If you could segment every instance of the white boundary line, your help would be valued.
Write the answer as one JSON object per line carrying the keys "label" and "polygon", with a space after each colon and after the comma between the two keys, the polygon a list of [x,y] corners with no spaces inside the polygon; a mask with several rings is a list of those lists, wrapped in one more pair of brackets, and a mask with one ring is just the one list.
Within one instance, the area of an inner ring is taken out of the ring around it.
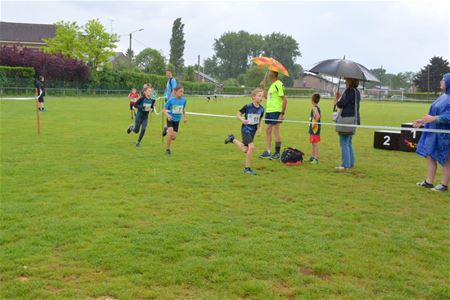
{"label": "white boundary line", "polygon": [[[390,130],[401,131],[422,132],[426,132],[443,133],[450,134],[450,130],[420,128],[396,127],[390,126],[364,125],[343,124],[339,124],[339,126],[350,127],[362,128],[371,129]],[[211,117],[232,118],[236,119],[236,116],[216,114],[212,114],[195,112],[186,112],[186,114],[191,115],[204,116]],[[281,122],[292,123],[309,124],[312,122],[307,121],[293,120],[284,120]],[[332,123],[320,122],[319,124],[327,126],[336,126],[336,123]],[[274,119],[264,119],[266,120],[275,121],[279,121]]]}
{"label": "white boundary line", "polygon": [[36,97],[32,97],[34,98],[0,98],[0,100],[36,100]]}

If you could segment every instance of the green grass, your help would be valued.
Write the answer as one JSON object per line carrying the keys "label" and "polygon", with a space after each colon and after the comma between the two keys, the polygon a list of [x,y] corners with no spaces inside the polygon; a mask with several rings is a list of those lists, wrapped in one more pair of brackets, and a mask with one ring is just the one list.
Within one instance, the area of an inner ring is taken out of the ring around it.
{"label": "green grass", "polygon": [[[42,134],[36,135],[34,103],[30,101],[1,101],[1,174],[0,297],[8,299],[56,299],[60,298],[127,299],[157,298],[162,299],[296,299],[322,298],[365,299],[449,299],[449,194],[441,194],[417,188],[415,182],[423,179],[426,171],[424,159],[413,153],[373,150],[373,130],[359,129],[354,139],[356,170],[349,173],[336,173],[333,167],[340,163],[338,138],[332,127],[323,127],[320,148],[320,164],[286,167],[276,162],[254,158],[253,165],[259,175],[255,177],[243,175],[244,157],[233,145],[224,145],[223,140],[231,131],[240,136],[238,120],[188,116],[188,124],[181,124],[178,139],[174,142],[172,158],[165,157],[160,135],[162,119],[153,116],[140,150],[133,147],[137,136],[124,133],[130,122],[127,101],[116,98],[47,98],[47,113],[41,113]],[[363,102],[361,114],[363,124],[397,126],[424,114],[429,105],[421,104]],[[206,103],[204,99],[188,97],[188,111],[233,114],[249,99],[222,99],[215,103]],[[306,125],[282,124],[283,145],[296,147],[310,154]],[[304,120],[309,116],[310,102],[305,99],[291,99],[286,118]],[[320,103],[325,123],[331,119],[331,102],[325,100]],[[263,151],[264,138],[256,138],[256,155]]]}

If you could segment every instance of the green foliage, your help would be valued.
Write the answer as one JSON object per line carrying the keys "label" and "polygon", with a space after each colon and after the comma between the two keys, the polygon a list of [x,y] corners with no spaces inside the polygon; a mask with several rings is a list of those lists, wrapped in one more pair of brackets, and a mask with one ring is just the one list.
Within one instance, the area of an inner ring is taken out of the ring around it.
{"label": "green foliage", "polygon": [[161,75],[165,75],[165,59],[162,54],[158,51],[151,48],[147,48],[143,50],[136,56],[135,61],[136,66],[141,70],[147,73]]}
{"label": "green foliage", "polygon": [[[279,33],[273,33],[269,35],[263,36],[259,34],[251,34],[245,31],[229,32],[223,34],[219,39],[215,39],[214,46],[215,53],[213,57],[205,60],[204,65],[205,72],[213,75],[221,79],[230,78],[236,78],[241,74],[245,74],[251,66],[250,58],[262,55],[275,58],[288,69],[290,76],[282,79],[286,86],[292,86],[294,79],[298,77],[302,70],[301,66],[295,63],[296,58],[301,55],[297,41],[290,36]],[[250,84],[255,84],[252,78]]]}
{"label": "green foliage", "polygon": [[[161,93],[164,91],[167,81],[167,77],[165,76],[125,70],[126,71],[109,70],[105,70],[94,74],[90,86],[91,88],[102,89],[129,89],[132,87],[141,87],[145,83],[149,83]],[[214,85],[206,83],[199,83],[195,82],[181,81],[181,84],[184,86],[187,93],[196,92],[203,93],[214,89]]]}
{"label": "green foliage", "polygon": [[195,81],[195,79],[194,66],[187,66],[189,67],[185,68],[185,81]]}
{"label": "green foliage", "polygon": [[287,87],[293,85],[293,80],[299,76],[301,70],[297,67],[300,65],[295,66],[295,61],[297,57],[301,55],[298,42],[291,36],[279,33],[273,33],[264,37],[263,50],[263,56],[271,57],[277,60],[281,63],[288,69],[290,77],[284,77],[282,80]]}
{"label": "green foliage", "polygon": [[252,88],[259,87],[261,82],[263,81],[266,76],[266,72],[268,71],[255,65],[249,68],[246,72],[244,76],[245,76],[245,86],[248,87]]}
{"label": "green foliage", "polygon": [[234,87],[239,87],[239,83],[237,79],[233,78],[230,78],[225,80],[221,83],[225,86]]}
{"label": "green foliage", "polygon": [[36,77],[34,68],[30,67],[18,67],[0,66],[0,86],[4,86],[15,87],[19,86],[24,87],[33,87],[35,78]]}
{"label": "green foliage", "polygon": [[84,47],[82,37],[82,32],[80,26],[75,22],[70,22],[60,21],[55,23],[56,28],[56,32],[55,37],[51,38],[43,39],[47,45],[42,48],[43,52],[50,54],[61,54],[69,58],[76,59],[82,59],[84,56]]}
{"label": "green foliage", "polygon": [[243,88],[236,86],[223,86],[221,89],[221,93],[224,94],[225,94],[244,95],[250,92],[248,88]]}
{"label": "green foliage", "polygon": [[174,69],[177,73],[182,71],[184,66],[184,60],[183,58],[185,46],[184,34],[183,30],[185,25],[181,22],[181,18],[177,18],[173,24],[172,31],[172,35],[170,41],[170,52],[169,63],[173,65]]}
{"label": "green foliage", "polygon": [[440,91],[440,82],[444,74],[450,72],[450,66],[448,61],[442,57],[435,56],[431,58],[429,63],[420,70],[417,74],[413,82],[418,86],[419,90],[425,92],[425,91],[430,92],[432,91],[436,93]]}
{"label": "green foliage", "polygon": [[215,39],[214,46],[215,56],[220,67],[219,77],[220,79],[231,78],[235,78],[240,74],[245,73],[249,66],[249,59],[254,56],[258,56],[261,52],[261,46],[263,42],[262,36],[258,34],[251,34],[242,30],[238,32],[228,32],[223,34],[219,39]]}
{"label": "green foliage", "polygon": [[[1,149],[1,187],[0,232],[1,299],[18,299],[448,299],[448,270],[449,194],[436,193],[414,186],[426,173],[426,161],[415,154],[373,149],[373,129],[359,129],[353,138],[356,158],[355,170],[340,173],[333,170],[340,162],[339,141],[333,127],[322,126],[319,164],[287,167],[276,161],[257,159],[266,146],[264,136],[256,136],[252,167],[259,173],[256,178],[242,174],[245,155],[233,145],[223,145],[224,138],[233,131],[240,139],[241,123],[235,118],[214,118],[188,115],[188,123],[181,123],[171,158],[165,157],[161,140],[161,117],[152,114],[140,149],[135,149],[136,135],[124,133],[131,120],[125,92],[121,97],[47,97],[47,113],[41,114],[41,135],[36,134],[34,104],[28,101],[1,101],[0,145]],[[428,112],[429,104],[363,102],[361,106],[362,121],[366,124],[396,126],[401,122],[413,120]],[[189,111],[233,115],[251,99],[247,98],[223,99],[207,103],[204,98],[187,97]],[[283,145],[296,147],[309,154],[310,147],[306,124],[282,123]],[[289,102],[286,119],[308,120],[311,107],[310,99],[297,99]],[[332,101],[320,100],[323,122],[331,122]],[[437,182],[443,169],[438,167]]]}
{"label": "green foliage", "polygon": [[61,21],[56,23],[56,34],[54,38],[45,39],[47,46],[43,48],[46,53],[55,54],[61,54],[68,57],[78,59],[87,63],[91,68],[94,71],[107,65],[109,61],[109,57],[114,54],[113,49],[115,49],[118,36],[114,34],[107,33],[105,29],[98,19],[94,19],[88,21],[85,25],[81,27],[75,22],[67,22]]}

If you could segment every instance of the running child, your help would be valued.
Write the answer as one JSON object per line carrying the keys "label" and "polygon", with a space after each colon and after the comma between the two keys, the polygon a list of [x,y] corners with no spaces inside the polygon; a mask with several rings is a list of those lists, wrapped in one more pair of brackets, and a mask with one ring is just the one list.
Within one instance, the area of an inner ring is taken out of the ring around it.
{"label": "running child", "polygon": [[137,93],[137,89],[133,87],[131,90],[131,91],[128,96],[130,109],[131,117],[132,120],[135,115],[136,117],[136,113],[134,109],[134,105],[139,97],[139,96]]}
{"label": "running child", "polygon": [[244,174],[256,175],[256,172],[251,167],[251,159],[255,148],[253,140],[256,133],[260,136],[262,129],[262,118],[264,114],[264,109],[261,104],[264,92],[261,88],[256,88],[251,92],[252,103],[247,104],[240,109],[237,114],[237,118],[242,122],[241,130],[242,136],[242,142],[236,139],[234,135],[230,134],[225,140],[225,144],[233,143],[246,154]]}
{"label": "running child", "polygon": [[312,95],[311,100],[312,108],[310,112],[309,127],[308,132],[310,135],[310,142],[312,146],[312,151],[311,156],[308,161],[312,164],[318,164],[319,150],[318,143],[320,142],[321,120],[321,112],[318,104],[320,100],[320,94],[316,93]]}
{"label": "running child", "polygon": [[168,135],[166,147],[166,155],[171,156],[171,143],[176,139],[179,127],[179,123],[182,117],[185,124],[187,122],[186,113],[186,99],[184,96],[184,89],[181,85],[177,85],[174,89],[174,96],[168,99],[167,103],[164,106],[163,113],[167,120],[167,125],[164,129],[162,135],[164,136]]}
{"label": "running child", "polygon": [[136,147],[140,147],[140,143],[145,134],[146,129],[148,122],[149,113],[153,111],[154,106],[154,102],[150,101],[150,96],[153,90],[147,86],[143,88],[143,95],[135,102],[134,106],[137,110],[136,116],[135,125],[132,124],[128,127],[127,132],[128,134],[132,131],[137,134],[140,131],[139,137],[136,143]]}

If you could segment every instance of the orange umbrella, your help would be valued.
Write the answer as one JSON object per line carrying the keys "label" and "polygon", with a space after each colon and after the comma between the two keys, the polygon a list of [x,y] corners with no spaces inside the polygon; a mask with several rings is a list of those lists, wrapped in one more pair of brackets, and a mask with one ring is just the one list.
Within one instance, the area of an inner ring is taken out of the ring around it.
{"label": "orange umbrella", "polygon": [[261,66],[268,67],[269,70],[273,71],[289,76],[288,70],[284,67],[281,63],[274,59],[269,57],[264,57],[260,56],[262,57],[256,57],[252,58],[252,60],[256,65]]}

